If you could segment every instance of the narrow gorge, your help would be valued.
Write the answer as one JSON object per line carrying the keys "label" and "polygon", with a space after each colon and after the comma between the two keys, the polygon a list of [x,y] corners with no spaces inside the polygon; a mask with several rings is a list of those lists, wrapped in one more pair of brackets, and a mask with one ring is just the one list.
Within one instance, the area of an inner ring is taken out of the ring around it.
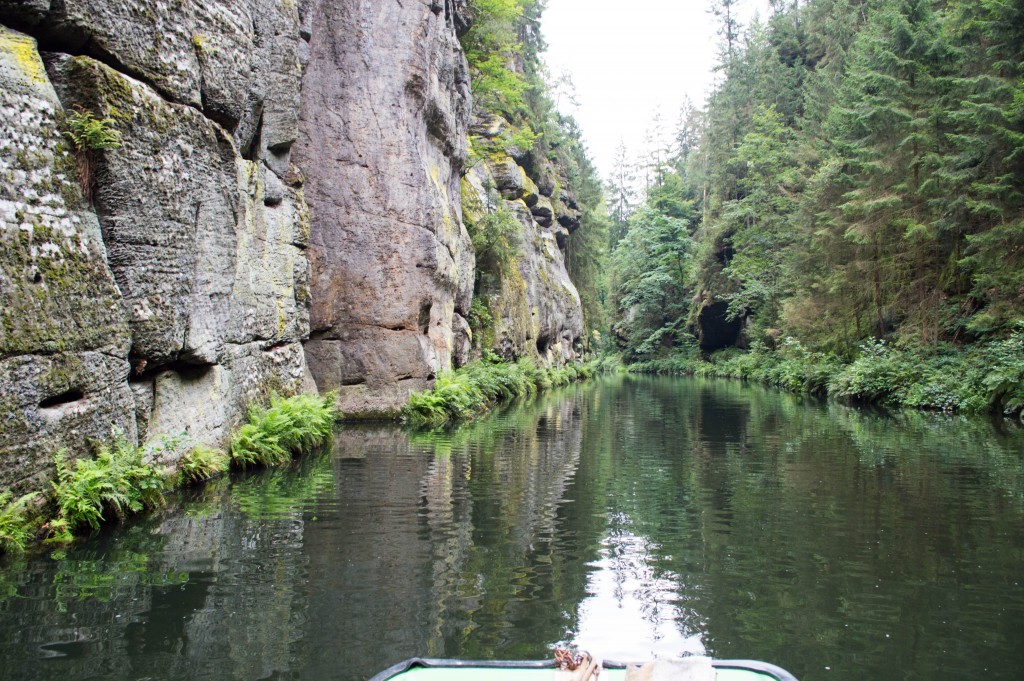
{"label": "narrow gorge", "polygon": [[[460,366],[485,350],[551,365],[574,361],[584,329],[580,298],[565,268],[564,251],[568,234],[580,226],[578,208],[557,165],[493,144],[508,123],[474,111],[470,70],[459,40],[473,20],[463,1],[279,0],[0,0],[0,460],[0,487],[19,493],[41,489],[53,474],[53,456],[62,449],[77,458],[118,436],[137,444],[167,435],[186,443],[223,447],[249,405],[273,393],[338,391],[338,406],[351,418],[393,418],[414,392],[429,387],[439,372]],[[467,224],[496,212],[515,218],[514,256],[492,272],[476,260]],[[474,291],[487,323],[471,329]],[[181,453],[170,447],[158,451],[171,464]]]}

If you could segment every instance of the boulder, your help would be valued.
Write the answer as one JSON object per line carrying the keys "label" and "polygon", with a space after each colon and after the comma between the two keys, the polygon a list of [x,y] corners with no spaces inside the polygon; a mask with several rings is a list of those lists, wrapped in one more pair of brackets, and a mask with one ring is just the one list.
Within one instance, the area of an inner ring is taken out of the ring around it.
{"label": "boulder", "polygon": [[506,156],[487,164],[494,179],[495,187],[504,199],[515,200],[523,197],[525,193],[526,176],[523,170],[511,157]]}
{"label": "boulder", "polygon": [[554,211],[551,200],[547,196],[541,195],[533,206],[529,209],[537,223],[543,227],[550,227],[553,222]]}

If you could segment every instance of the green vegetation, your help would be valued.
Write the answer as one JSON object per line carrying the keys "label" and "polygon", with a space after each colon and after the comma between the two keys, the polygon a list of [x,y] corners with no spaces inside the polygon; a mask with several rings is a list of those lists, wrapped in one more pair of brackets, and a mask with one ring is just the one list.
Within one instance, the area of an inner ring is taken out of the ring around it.
{"label": "green vegetation", "polygon": [[254,405],[249,409],[249,421],[236,432],[231,441],[230,452],[232,461],[243,468],[253,465],[266,466],[284,463],[291,460],[295,454],[321,446],[329,439],[339,415],[335,405],[335,393],[322,395],[297,395],[288,398],[272,395],[269,407],[264,408]]}
{"label": "green vegetation", "polygon": [[121,146],[121,132],[114,127],[115,121],[110,118],[97,119],[92,113],[86,110],[74,109],[67,114],[67,136],[79,152],[114,149]]}
{"label": "green vegetation", "polygon": [[31,517],[30,503],[37,497],[39,493],[30,493],[12,501],[13,495],[8,491],[0,492],[0,553],[21,553],[35,534],[35,525]]}
{"label": "green vegetation", "polygon": [[118,518],[163,504],[162,490],[167,486],[167,478],[153,467],[143,462],[144,447],[135,447],[122,439],[117,439],[112,445],[102,447],[95,459],[79,459],[69,466],[63,451],[55,459],[57,480],[51,483],[57,508],[57,517],[48,524],[51,534],[56,541],[69,541],[76,530],[86,524],[96,531],[104,520],[106,512],[113,512]]}
{"label": "green vegetation", "polygon": [[405,418],[416,426],[437,426],[453,421],[465,420],[487,411],[497,403],[534,394],[540,390],[563,386],[592,374],[592,369],[586,365],[579,367],[572,365],[547,369],[540,368],[529,358],[522,358],[515,362],[506,362],[490,351],[484,357],[457,370],[441,373],[431,390],[413,394],[404,412]]}
{"label": "green vegetation", "polygon": [[[662,140],[633,168],[622,153],[609,190],[615,210],[609,239],[611,271],[608,299],[614,341],[626,360],[642,367],[737,376],[848,399],[938,409],[1020,412],[1020,362],[1011,354],[1019,347],[1024,299],[1024,10],[1012,3],[910,0],[810,0],[804,3],[772,3],[772,16],[743,30],[736,22],[732,0],[714,0],[712,10],[720,22],[720,83],[704,110],[684,109],[678,129],[657,131]],[[636,177],[647,178],[641,193]]]}
{"label": "green vegetation", "polygon": [[[471,159],[478,161],[511,155],[552,201],[556,211],[568,206],[578,217],[580,227],[573,229],[564,250],[566,267],[581,297],[589,342],[590,332],[606,326],[605,301],[607,294],[605,263],[607,234],[610,225],[603,198],[601,182],[586,153],[579,128],[573,119],[558,112],[554,101],[559,97],[572,98],[571,83],[565,78],[552,78],[545,70],[539,57],[545,45],[539,29],[544,3],[540,0],[469,0],[474,25],[460,38],[470,66],[476,112],[483,119],[504,119],[496,135],[471,136]],[[477,256],[477,278],[473,297],[481,298],[499,290],[515,252],[516,232],[521,228],[512,215],[500,208],[484,218],[485,206],[463,206]],[[471,325],[477,337],[485,336],[489,327]],[[500,196],[491,203],[501,206]]]}
{"label": "green vegetation", "polygon": [[787,337],[775,351],[758,345],[746,352],[734,349],[719,351],[705,361],[696,349],[634,364],[631,371],[686,374],[752,380],[795,392],[830,396],[848,402],[876,403],[888,406],[973,413],[990,412],[1019,415],[1024,407],[1024,330],[1017,330],[1007,339],[975,344],[965,348],[952,345],[897,347],[878,339],[865,340],[852,360],[845,360],[832,353],[808,350],[796,339]]}
{"label": "green vegetation", "polygon": [[[100,446],[96,458],[81,458],[69,463],[63,450],[55,458],[56,480],[51,482],[53,509],[46,523],[41,514],[31,513],[30,505],[39,493],[28,494],[12,502],[10,492],[0,493],[0,553],[19,552],[43,530],[49,543],[68,543],[83,528],[98,529],[113,516],[118,518],[165,505],[165,495],[171,488],[206,481],[226,471],[231,461],[243,468],[252,465],[267,466],[290,461],[295,455],[322,446],[331,436],[338,413],[333,392],[326,395],[271,396],[269,407],[250,406],[249,421],[236,432],[231,444],[231,456],[218,449],[191,442],[185,434],[159,437],[141,446],[135,446],[121,437]],[[183,450],[176,473],[145,462],[177,458]]]}
{"label": "green vegetation", "polygon": [[526,76],[508,67],[509,63],[522,49],[518,29],[528,12],[534,10],[538,4],[533,0],[471,0],[472,26],[462,38],[461,42],[472,71],[472,89],[476,106],[488,111],[493,111],[510,115],[521,111],[523,104],[523,96],[528,86]]}
{"label": "green vegetation", "polygon": [[179,482],[182,486],[208,480],[225,472],[230,464],[230,458],[228,454],[219,449],[201,445],[197,445],[188,451],[180,462]]}
{"label": "green vegetation", "polygon": [[468,214],[465,221],[470,236],[477,262],[477,276],[500,276],[503,271],[514,264],[514,259],[519,255],[517,234],[521,226],[511,212],[502,206],[495,210],[476,217]]}

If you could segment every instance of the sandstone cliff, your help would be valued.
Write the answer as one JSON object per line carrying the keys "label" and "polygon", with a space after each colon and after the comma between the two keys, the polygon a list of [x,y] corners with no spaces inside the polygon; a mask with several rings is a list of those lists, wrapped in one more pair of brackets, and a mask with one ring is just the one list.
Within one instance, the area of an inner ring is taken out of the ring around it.
{"label": "sandstone cliff", "polygon": [[[487,310],[476,322],[476,348],[492,350],[509,359],[525,356],[533,357],[545,365],[562,364],[573,361],[583,330],[583,314],[579,295],[567,272],[563,254],[570,232],[580,227],[579,216],[572,196],[561,190],[556,168],[546,163],[537,163],[533,174],[539,182],[534,180],[523,166],[505,150],[508,146],[502,139],[507,123],[499,117],[483,116],[473,127],[474,160],[466,172],[462,197],[467,223],[475,223],[488,213],[505,212],[519,225],[513,241],[510,262],[494,267],[489,276],[478,277],[476,294],[478,309]],[[513,150],[525,162],[525,155]]]}
{"label": "sandstone cliff", "polygon": [[[189,442],[223,445],[249,402],[270,390],[297,391],[309,385],[301,342],[308,334],[308,220],[299,173],[288,162],[298,123],[300,20],[295,5],[267,0],[219,0],[207,2],[113,2],[0,0],[0,178],[0,220],[3,247],[0,263],[0,485],[20,491],[37,488],[52,474],[52,454],[63,448],[76,457],[119,434],[132,442],[159,435],[189,435]],[[118,147],[75,149],[67,137],[72,116],[86,114],[121,134]]]}
{"label": "sandstone cliff", "polygon": [[465,158],[470,96],[468,68],[455,34],[456,10],[452,2],[371,2],[364,0],[314,0],[310,8],[313,27],[309,60],[303,83],[301,134],[296,156],[305,174],[312,221],[312,333],[306,347],[311,370],[321,390],[339,390],[341,409],[353,416],[394,416],[408,400],[409,392],[426,389],[437,372],[451,368],[454,349],[465,331],[472,290],[474,259],[461,219],[459,180]]}
{"label": "sandstone cliff", "polygon": [[[508,357],[530,355],[548,362],[570,361],[580,330],[579,299],[561,261],[559,242],[572,210],[542,177],[540,190],[495,199],[492,187],[503,180],[497,162],[466,164],[471,106],[469,72],[457,36],[469,23],[462,0],[171,0],[0,0],[0,487],[20,492],[43,488],[58,449],[78,457],[117,435],[133,442],[185,433],[186,442],[223,446],[249,403],[273,391],[333,390],[349,416],[390,416],[438,374],[470,358],[474,254],[463,220],[463,186],[471,187],[470,203],[484,212],[506,202],[520,224],[518,267],[485,293],[496,316],[492,345]],[[118,144],[72,144],[75,120],[99,125],[119,136]],[[505,170],[523,172],[510,158]]]}

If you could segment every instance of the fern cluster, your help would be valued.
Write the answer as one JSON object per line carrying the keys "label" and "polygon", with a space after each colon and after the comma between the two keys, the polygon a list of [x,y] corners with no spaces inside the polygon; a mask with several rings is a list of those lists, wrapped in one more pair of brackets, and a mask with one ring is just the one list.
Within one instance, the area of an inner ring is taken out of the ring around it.
{"label": "fern cluster", "polygon": [[84,110],[72,110],[67,116],[67,129],[66,133],[75,147],[79,151],[115,149],[121,146],[121,132],[114,127],[115,121],[110,118],[97,119],[91,112]]}
{"label": "fern cluster", "polygon": [[118,517],[163,505],[162,491],[167,485],[167,480],[157,469],[143,462],[144,448],[134,446],[122,439],[118,439],[110,446],[103,446],[95,459],[80,459],[69,465],[63,452],[56,456],[57,481],[51,483],[58,512],[57,518],[49,524],[52,536],[59,540],[68,540],[75,530],[84,525],[97,530],[104,520],[105,511],[111,511]]}
{"label": "fern cluster", "polygon": [[335,396],[333,392],[322,396],[314,395],[301,395],[285,398],[273,395],[268,408],[252,406],[249,411],[249,420],[233,436],[230,448],[231,459],[242,468],[252,465],[271,466],[289,461],[296,453],[320,446],[330,437],[339,414],[335,406]]}
{"label": "fern cluster", "polygon": [[35,526],[31,519],[29,505],[39,493],[31,493],[14,500],[10,491],[0,492],[0,552],[6,553],[21,552],[32,538],[35,532]]}
{"label": "fern cluster", "polygon": [[179,482],[184,485],[205,481],[226,471],[230,461],[228,454],[221,450],[203,445],[196,445],[185,454],[180,463]]}
{"label": "fern cluster", "polygon": [[497,403],[533,394],[539,390],[562,386],[590,375],[590,369],[569,365],[547,369],[539,368],[531,358],[522,358],[515,362],[507,362],[487,351],[484,357],[457,370],[440,374],[431,390],[413,394],[404,411],[405,420],[417,425],[436,426],[452,421],[465,420],[488,410]]}

